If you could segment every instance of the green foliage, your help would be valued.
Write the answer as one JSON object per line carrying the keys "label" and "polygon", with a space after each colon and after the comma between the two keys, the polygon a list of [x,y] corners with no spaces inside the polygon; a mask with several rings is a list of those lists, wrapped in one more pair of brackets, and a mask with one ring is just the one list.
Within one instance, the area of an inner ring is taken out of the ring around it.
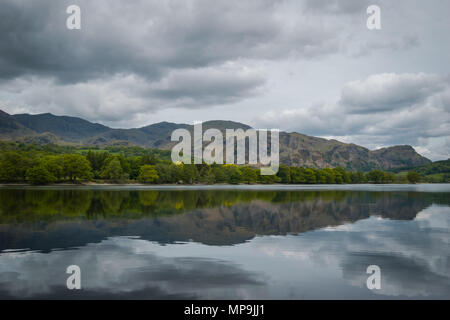
{"label": "green foliage", "polygon": [[382,183],[393,183],[396,179],[394,174],[392,173],[384,172],[380,170],[373,170],[368,173],[367,174],[367,178],[368,182],[379,184]]}
{"label": "green foliage", "polygon": [[256,183],[258,178],[258,175],[257,170],[247,166],[240,168],[241,174],[241,182],[249,184]]}
{"label": "green foliage", "polygon": [[280,182],[283,183],[290,183],[291,181],[291,174],[290,169],[289,167],[284,165],[280,165],[277,175],[280,179]]}
{"label": "green foliage", "polygon": [[231,184],[238,184],[240,181],[241,183],[242,175],[241,171],[237,165],[231,164],[225,164],[224,167],[226,176],[228,177],[227,182]]}
{"label": "green foliage", "polygon": [[324,174],[326,183],[329,184],[334,184],[335,182],[335,175],[334,171],[330,168],[325,168],[320,171]]}
{"label": "green foliage", "polygon": [[276,183],[280,180],[279,179],[277,175],[260,175],[260,173],[258,170],[258,182],[264,184],[271,184]]}
{"label": "green foliage", "polygon": [[351,183],[356,184],[361,183],[365,183],[367,182],[367,178],[365,174],[361,172],[352,172],[350,175],[350,179]]}
{"label": "green foliage", "polygon": [[376,183],[383,183],[384,176],[384,172],[380,170],[372,170],[367,174],[367,178],[369,182]]}
{"label": "green foliage", "polygon": [[421,181],[421,175],[418,173],[414,171],[409,171],[407,175],[407,178],[409,182],[414,184],[417,183]]}
{"label": "green foliage", "polygon": [[199,181],[200,183],[211,184],[215,183],[215,177],[213,173],[213,171],[211,167],[207,165],[202,165],[199,172]]}
{"label": "green foliage", "polygon": [[140,157],[136,156],[131,157],[127,158],[128,164],[129,162],[129,178],[133,180],[136,180],[140,172]]}
{"label": "green foliage", "polygon": [[309,168],[306,168],[303,173],[304,175],[305,182],[308,184],[315,184],[316,182],[316,175],[313,169]]}
{"label": "green foliage", "polygon": [[198,171],[196,165],[192,164],[185,164],[179,167],[181,171],[180,174],[181,181],[186,184],[192,184],[196,182],[198,178]]}
{"label": "green foliage", "polygon": [[[74,182],[78,179],[102,179],[110,181],[138,180],[145,183],[176,184],[180,183],[187,184],[201,183],[206,184],[222,183],[235,184],[243,183],[250,184],[256,183],[313,184],[374,183],[415,183],[420,181],[433,182],[444,182],[450,180],[450,173],[434,173],[420,178],[420,172],[415,171],[419,176],[408,176],[407,172],[402,172],[396,175],[392,173],[374,169],[366,174],[362,172],[350,172],[341,167],[319,169],[296,167],[280,166],[277,175],[271,176],[261,176],[259,168],[247,166],[212,164],[173,164],[170,160],[170,152],[160,150],[131,147],[116,146],[103,148],[95,147],[85,149],[68,146],[48,145],[43,146],[38,145],[8,142],[0,142],[0,180],[7,182],[18,182],[27,181],[34,184],[42,184],[69,180]],[[448,160],[431,164],[422,168],[425,173],[448,170]]]}
{"label": "green foliage", "polygon": [[228,180],[227,174],[224,166],[215,164],[213,164],[212,167],[212,172],[214,175],[216,184],[217,183],[226,183]]}
{"label": "green foliage", "polygon": [[7,151],[2,153],[0,157],[0,179],[6,181],[25,180],[26,176],[26,171],[32,167],[33,163],[32,154],[28,152]]}
{"label": "green foliage", "polygon": [[46,184],[54,182],[57,180],[55,176],[48,170],[46,165],[43,163],[41,163],[27,170],[26,175],[26,180],[33,184],[38,185]]}
{"label": "green foliage", "polygon": [[156,169],[155,171],[155,166],[151,165],[145,165],[140,168],[140,173],[138,177],[138,180],[143,183],[152,183],[156,182],[159,178]]}
{"label": "green foliage", "polygon": [[45,156],[42,160],[43,164],[50,174],[58,180],[59,180],[64,176],[63,160],[61,156]]}
{"label": "green foliage", "polygon": [[108,152],[102,151],[95,151],[89,150],[87,154],[86,153],[86,158],[89,162],[93,171],[94,177],[96,178],[100,177],[100,173],[104,165],[105,161],[108,157]]}
{"label": "green foliage", "polygon": [[122,168],[120,160],[116,158],[114,158],[106,164],[105,165],[100,175],[102,178],[111,180],[116,181],[123,180],[126,176],[123,169]]}
{"label": "green foliage", "polygon": [[72,182],[75,182],[77,178],[82,179],[91,179],[93,176],[91,167],[89,162],[84,156],[77,154],[64,154],[62,161],[64,176],[68,177]]}
{"label": "green foliage", "polygon": [[346,170],[341,167],[337,167],[333,169],[335,173],[336,179],[337,180],[341,181],[339,182],[336,183],[349,183],[351,182],[351,178],[350,173],[345,171]]}

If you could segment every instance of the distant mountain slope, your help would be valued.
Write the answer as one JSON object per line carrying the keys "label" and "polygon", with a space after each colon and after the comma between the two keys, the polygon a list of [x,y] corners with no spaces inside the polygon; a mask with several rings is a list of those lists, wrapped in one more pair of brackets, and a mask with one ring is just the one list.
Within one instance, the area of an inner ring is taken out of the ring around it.
{"label": "distant mountain slope", "polygon": [[[56,116],[48,113],[36,115],[22,114],[10,115],[0,110],[0,139],[19,140],[24,142],[47,143],[77,143],[83,145],[135,145],[169,150],[177,142],[171,142],[170,136],[175,129],[184,128],[193,133],[193,125],[164,122],[154,124],[139,128],[127,129],[113,129],[103,125],[93,123],[76,117]],[[372,151],[362,146],[295,133],[280,132],[280,162],[287,165],[320,168],[341,166],[349,170],[391,169],[409,167],[415,167],[429,164],[431,161],[417,153],[411,146],[395,146]],[[241,128],[245,130],[251,128],[247,125],[237,122],[216,120],[203,123],[203,130],[210,128],[216,128],[220,130]]]}
{"label": "distant mountain slope", "polygon": [[23,136],[33,134],[33,130],[30,129],[24,126],[18,122],[10,115],[0,110],[0,137],[7,138],[11,138]]}
{"label": "distant mountain slope", "polygon": [[409,170],[417,172],[423,175],[442,174],[450,174],[450,159],[446,159],[448,160],[442,160],[427,164],[414,167],[414,166],[397,169],[391,170],[391,171],[396,173],[404,171],[409,171]]}
{"label": "distant mountain slope", "polygon": [[109,128],[100,124],[95,124],[80,118],[64,116],[56,116],[49,113],[34,115],[26,114],[18,114],[10,116],[19,123],[37,133],[43,133],[48,132],[58,136],[67,141],[80,142],[87,138],[109,131]]}
{"label": "distant mountain slope", "polygon": [[437,161],[427,165],[421,166],[414,170],[424,175],[444,173],[449,174],[450,174],[450,159],[446,159],[448,160]]}

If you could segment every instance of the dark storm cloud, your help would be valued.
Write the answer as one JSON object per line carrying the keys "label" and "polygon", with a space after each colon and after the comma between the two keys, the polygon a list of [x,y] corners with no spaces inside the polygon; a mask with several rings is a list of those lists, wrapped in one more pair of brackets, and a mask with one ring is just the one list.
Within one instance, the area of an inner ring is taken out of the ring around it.
{"label": "dark storm cloud", "polygon": [[[175,112],[179,117],[173,121],[187,122],[204,117],[225,118],[246,122],[260,114],[257,126],[299,131],[307,134],[333,137],[348,142],[360,143],[370,148],[397,143],[419,145],[426,155],[436,159],[449,157],[448,114],[449,98],[448,79],[435,73],[448,73],[448,43],[442,40],[448,27],[448,3],[435,1],[428,5],[420,1],[319,0],[248,0],[242,1],[220,0],[138,0],[134,1],[114,0],[34,0],[2,0],[0,14],[0,109],[10,113],[36,113],[49,112],[60,115],[78,116],[115,127],[134,127],[170,119]],[[379,32],[366,29],[366,9],[371,3],[381,6],[382,28]],[[66,29],[67,6],[72,4],[81,6],[81,30]],[[322,103],[322,99],[328,99],[340,86],[341,96],[333,96],[331,103]],[[298,107],[299,100],[307,107]]]}
{"label": "dark storm cloud", "polygon": [[7,0],[2,2],[2,9],[0,13],[0,42],[0,77],[11,78],[26,75],[36,75],[44,77],[53,77],[64,83],[68,82],[72,83],[116,73],[140,72],[150,77],[157,77],[161,72],[160,67],[145,62],[130,37],[128,43],[120,40],[126,38],[126,33],[131,30],[124,29],[122,35],[112,28],[108,31],[108,24],[116,20],[111,17],[100,12],[95,12],[95,8],[86,4],[82,11],[82,31],[67,30],[65,21],[68,16],[65,11],[70,2],[45,0],[35,1],[13,1]]}
{"label": "dark storm cloud", "polygon": [[238,102],[259,93],[266,82],[266,76],[257,63],[295,57],[313,58],[332,53],[339,49],[338,29],[320,16],[307,17],[302,15],[300,5],[295,2],[270,0],[258,1],[251,0],[238,2],[197,0],[187,1],[135,1],[131,3],[117,0],[77,1],[81,9],[81,30],[66,29],[67,8],[73,1],[53,1],[49,0],[29,1],[3,0],[0,15],[0,93],[0,107],[13,112],[48,112],[78,116],[94,121],[131,121],[140,116],[166,108],[201,108]]}
{"label": "dark storm cloud", "polygon": [[333,14],[354,14],[364,12],[368,6],[372,4],[377,4],[373,1],[365,0],[348,0],[344,1],[340,0],[305,0],[305,8],[310,11],[317,12],[325,12]]}
{"label": "dark storm cloud", "polygon": [[0,14],[0,78],[11,78],[23,75],[37,75],[54,77],[60,81],[72,83],[119,73],[135,73],[148,79],[159,79],[173,69],[196,68],[216,65],[242,58],[259,59],[273,59],[293,54],[310,56],[328,53],[335,49],[333,29],[315,28],[312,21],[297,21],[295,25],[287,25],[277,13],[283,10],[283,1],[245,1],[241,2],[217,1],[137,1],[132,5],[122,1],[76,1],[81,8],[82,20],[81,30],[68,30],[65,26],[65,19],[69,16],[64,11],[72,1],[26,1],[4,0]]}
{"label": "dark storm cloud", "polygon": [[150,95],[156,98],[167,100],[178,99],[182,101],[186,104],[186,100],[192,97],[196,97],[195,101],[192,101],[194,108],[196,104],[215,104],[219,96],[223,103],[233,102],[250,95],[259,87],[263,85],[265,80],[261,74],[254,72],[245,72],[245,70],[230,72],[230,70],[211,69],[207,70],[197,69],[187,70],[183,72],[174,72],[170,74],[152,89],[150,91]]}

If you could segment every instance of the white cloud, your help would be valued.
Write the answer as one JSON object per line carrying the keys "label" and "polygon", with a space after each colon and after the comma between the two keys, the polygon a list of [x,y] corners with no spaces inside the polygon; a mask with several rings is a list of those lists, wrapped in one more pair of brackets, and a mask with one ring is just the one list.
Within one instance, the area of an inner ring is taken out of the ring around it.
{"label": "white cloud", "polygon": [[[433,160],[450,158],[449,140],[450,136],[450,121],[449,117],[450,105],[450,77],[446,75],[439,75],[419,73],[415,74],[391,74],[372,75],[365,79],[351,82],[344,86],[340,100],[334,103],[320,103],[309,106],[290,109],[279,112],[269,112],[257,118],[254,122],[260,127],[276,127],[308,134],[321,136],[354,143],[361,144],[371,149],[399,144],[410,144]],[[359,112],[355,112],[356,105]]]}
{"label": "white cloud", "polygon": [[444,89],[449,87],[449,77],[438,75],[421,73],[413,74],[409,73],[405,74],[384,73],[370,76],[363,80],[353,81],[349,83],[343,88],[340,103],[348,108],[351,112],[373,113],[379,111],[391,111],[403,107],[410,107],[422,102],[431,95]]}

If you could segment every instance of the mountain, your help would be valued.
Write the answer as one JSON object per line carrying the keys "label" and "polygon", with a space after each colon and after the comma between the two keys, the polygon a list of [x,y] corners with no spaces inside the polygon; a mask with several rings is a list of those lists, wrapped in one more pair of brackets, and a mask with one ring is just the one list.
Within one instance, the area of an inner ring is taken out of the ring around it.
{"label": "mountain", "polygon": [[428,164],[415,167],[396,168],[391,171],[396,173],[400,175],[406,176],[409,171],[414,171],[418,173],[423,177],[423,181],[437,183],[450,183],[450,159],[445,160],[437,161]]}
{"label": "mountain", "polygon": [[[10,115],[0,110],[0,139],[43,144],[49,143],[89,145],[101,146],[114,144],[119,145],[134,145],[169,150],[177,143],[171,141],[171,134],[176,129],[183,128],[193,132],[193,125],[162,122],[139,128],[125,129],[115,129],[99,124],[90,122],[77,117],[57,116],[48,113],[35,115],[25,114]],[[306,135],[294,132],[280,132],[280,162],[287,165],[320,168],[341,166],[349,170],[358,170],[367,171],[373,169],[381,169],[385,170],[420,166],[429,164],[431,161],[417,153],[411,146],[396,146],[374,150],[373,151],[361,146]],[[220,130],[241,128],[247,130],[250,126],[237,122],[216,120],[203,123],[203,130],[210,128],[215,128]]]}
{"label": "mountain", "polygon": [[92,136],[107,132],[112,129],[100,124],[92,123],[81,118],[64,116],[56,116],[49,113],[34,115],[26,114],[22,114],[12,115],[11,117],[17,122],[36,133],[42,133],[49,132],[62,138],[67,141],[75,142],[79,142]]}
{"label": "mountain", "polygon": [[374,169],[381,169],[386,170],[396,168],[421,166],[432,162],[418,153],[410,146],[394,146],[371,151],[364,147],[353,144],[349,144],[338,141],[309,136],[297,133],[290,133],[280,132],[280,162],[292,166],[301,166],[319,168],[342,166],[346,169],[368,171]]}
{"label": "mountain", "polygon": [[21,124],[17,121],[10,115],[0,110],[0,137],[7,138],[11,138],[24,136],[29,135],[34,133],[34,132]]}

